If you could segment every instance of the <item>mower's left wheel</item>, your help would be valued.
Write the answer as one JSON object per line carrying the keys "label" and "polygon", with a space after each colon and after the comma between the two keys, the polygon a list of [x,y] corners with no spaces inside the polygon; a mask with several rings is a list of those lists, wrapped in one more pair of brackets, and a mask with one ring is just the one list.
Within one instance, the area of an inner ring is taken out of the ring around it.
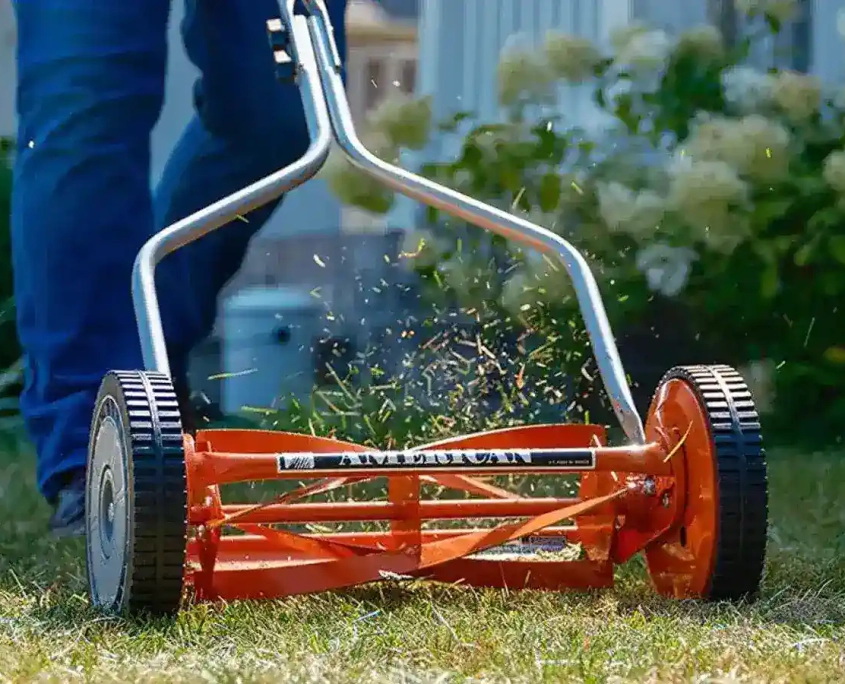
{"label": "mower's left wheel", "polygon": [[182,602],[187,538],[187,486],[182,427],[178,402],[170,379],[162,373],[110,372],[102,381],[95,407],[89,445],[86,485],[86,527],[87,569],[90,597],[93,607],[109,613],[134,613],[171,614],[177,612]]}

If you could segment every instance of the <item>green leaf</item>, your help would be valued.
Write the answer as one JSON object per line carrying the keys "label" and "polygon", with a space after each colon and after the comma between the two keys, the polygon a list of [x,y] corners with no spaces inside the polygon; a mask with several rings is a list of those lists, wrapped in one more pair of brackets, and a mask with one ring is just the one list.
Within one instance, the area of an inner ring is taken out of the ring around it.
{"label": "green leaf", "polygon": [[801,246],[796,252],[793,259],[796,266],[803,267],[809,264],[819,240],[813,239]]}
{"label": "green leaf", "polygon": [[554,173],[547,173],[541,179],[538,193],[539,199],[540,209],[545,212],[550,212],[556,209],[559,204],[562,191],[561,184],[561,177]]}
{"label": "green leaf", "polygon": [[364,210],[374,214],[381,215],[387,214],[393,207],[395,196],[392,192],[386,191],[381,192],[374,192],[371,194],[363,194],[359,196],[355,205]]}
{"label": "green leaf", "polygon": [[605,58],[600,61],[594,66],[593,70],[593,74],[596,79],[602,79],[611,67],[613,66],[614,62],[614,58]]}
{"label": "green leaf", "polygon": [[532,152],[533,162],[541,160],[545,160],[554,165],[558,165],[562,163],[569,147],[570,141],[566,136],[559,135],[555,128],[555,122],[552,120],[547,120],[540,125],[533,127],[532,131],[536,138],[535,148]]}
{"label": "green leaf", "polygon": [[766,12],[764,16],[765,16],[765,20],[772,33],[776,35],[780,33],[782,29],[782,25],[780,19],[770,12]]}
{"label": "green leaf", "polygon": [[793,203],[792,198],[779,198],[775,196],[771,198],[767,197],[758,199],[754,211],[754,219],[761,229],[765,230],[771,223],[787,215]]}
{"label": "green leaf", "polygon": [[774,298],[778,291],[780,286],[780,280],[777,265],[774,263],[769,263],[764,269],[761,277],[760,288],[761,297],[766,300],[770,300]]}
{"label": "green leaf", "polygon": [[465,111],[461,111],[456,113],[448,119],[440,123],[437,128],[444,132],[455,132],[463,121],[467,120],[471,117],[471,113]]}
{"label": "green leaf", "polygon": [[634,112],[634,98],[629,92],[616,97],[616,107],[614,113],[617,118],[622,122],[631,133],[638,133],[640,121],[640,116]]}
{"label": "green leaf", "polygon": [[835,207],[826,207],[816,212],[809,220],[806,227],[806,232],[812,234],[823,233],[832,229],[835,230],[839,228],[844,218],[842,212]]}
{"label": "green leaf", "polygon": [[828,245],[831,255],[835,259],[841,264],[845,265],[845,235],[834,235],[829,237]]}

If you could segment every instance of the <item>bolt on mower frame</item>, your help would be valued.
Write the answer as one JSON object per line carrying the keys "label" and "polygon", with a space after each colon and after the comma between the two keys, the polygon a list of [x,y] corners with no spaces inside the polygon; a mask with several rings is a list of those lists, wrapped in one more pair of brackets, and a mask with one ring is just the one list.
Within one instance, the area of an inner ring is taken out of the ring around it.
{"label": "bolt on mower frame", "polygon": [[[636,409],[595,279],[584,257],[566,240],[547,230],[382,161],[364,148],[356,133],[342,81],[341,64],[324,0],[303,0],[305,14],[294,14],[294,0],[281,0],[280,18],[267,24],[279,78],[298,83],[312,143],[299,161],[163,230],[140,249],[133,271],[133,297],[146,370],[112,371],[103,380],[94,411],[87,468],[86,507],[87,567],[92,604],[106,611],[176,612],[189,591],[199,600],[278,597],[336,589],[403,575],[498,588],[583,589],[612,586],[614,566],[643,551],[655,590],[677,598],[736,599],[755,595],[763,572],[767,521],[766,464],[754,402],[739,373],[726,366],[674,367],[660,382],[644,423]],[[602,426],[577,424],[525,426],[463,436],[409,450],[375,451],[356,444],[301,434],[253,430],[205,430],[186,434],[173,387],[154,278],[156,265],[168,254],[311,179],[325,163],[333,140],[356,166],[390,188],[482,228],[559,258],[572,280],[604,384],[628,443],[609,447]],[[528,497],[490,483],[491,475],[559,476],[581,474],[577,497]],[[308,480],[270,503],[251,505],[222,503],[221,485],[260,480]],[[386,477],[387,500],[329,502],[313,501],[315,495]],[[291,528],[309,523],[360,523],[382,522],[386,531],[299,532]],[[499,520],[488,527],[430,527],[434,521]],[[465,493],[463,499],[423,496],[428,485]],[[580,544],[581,555],[573,561],[553,552]]]}

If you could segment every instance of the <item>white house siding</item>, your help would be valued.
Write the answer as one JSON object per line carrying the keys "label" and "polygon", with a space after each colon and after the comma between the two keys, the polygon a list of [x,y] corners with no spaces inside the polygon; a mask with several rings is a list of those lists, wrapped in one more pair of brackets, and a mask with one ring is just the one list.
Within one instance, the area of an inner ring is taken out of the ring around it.
{"label": "white house siding", "polygon": [[[603,45],[614,27],[627,23],[631,15],[630,0],[448,0],[423,0],[420,21],[420,92],[432,96],[435,115],[440,119],[459,111],[469,111],[486,120],[498,118],[499,114],[496,67],[505,46],[516,37],[539,44],[549,30],[580,34]],[[567,116],[575,123],[583,124],[590,112],[588,93],[584,92],[567,99]]]}
{"label": "white house siding", "polygon": [[[804,70],[817,75],[828,84],[837,84],[845,82],[845,45],[837,29],[837,16],[845,6],[845,0],[799,0],[801,5],[797,21],[784,27],[781,35],[775,40],[764,41],[753,55],[753,62],[762,69],[774,66]],[[632,0],[634,17],[665,28],[680,30],[709,21],[718,22],[722,3],[730,3],[734,0],[685,0],[681,2],[672,2],[665,0]]]}
{"label": "white house siding", "polygon": [[676,2],[661,0],[632,0],[632,14],[635,19],[650,22],[664,29],[681,29],[687,26],[703,23],[707,21],[707,6],[708,0],[684,0]]}
{"label": "white house siding", "polygon": [[845,44],[837,29],[837,17],[839,12],[845,8],[845,0],[813,0],[812,5],[813,28],[810,54],[812,71],[817,74],[828,83],[845,85]]}

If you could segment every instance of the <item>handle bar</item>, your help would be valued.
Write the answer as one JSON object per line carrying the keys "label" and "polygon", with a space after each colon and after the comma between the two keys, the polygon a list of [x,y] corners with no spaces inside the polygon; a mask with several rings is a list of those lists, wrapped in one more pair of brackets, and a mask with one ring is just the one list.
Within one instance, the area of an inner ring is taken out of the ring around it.
{"label": "handle bar", "polygon": [[332,137],[355,166],[392,190],[496,234],[559,258],[572,281],[601,377],[618,419],[629,441],[635,444],[645,444],[644,427],[634,403],[597,283],[585,259],[573,245],[555,233],[383,161],[365,149],[356,133],[341,74],[342,65],[324,0],[303,0],[306,16],[293,15],[295,0],[281,0],[282,28],[287,36],[287,53],[281,56],[291,61],[308,120],[312,143],[305,155],[294,164],[212,205],[165,229],[150,240],[139,253],[133,273],[133,296],[145,363],[148,369],[170,373],[154,281],[154,268],[164,256],[227,223],[240,214],[262,205],[312,178],[326,161]]}

